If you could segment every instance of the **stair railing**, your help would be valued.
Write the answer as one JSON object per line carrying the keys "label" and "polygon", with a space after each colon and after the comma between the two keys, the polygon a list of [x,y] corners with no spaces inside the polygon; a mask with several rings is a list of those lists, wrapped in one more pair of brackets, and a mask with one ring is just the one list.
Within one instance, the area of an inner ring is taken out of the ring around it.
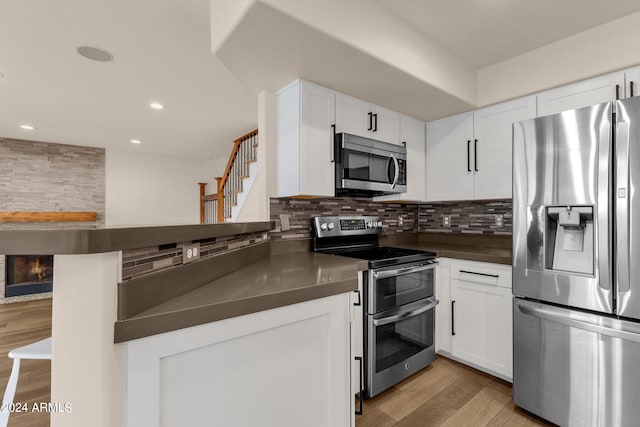
{"label": "stair railing", "polygon": [[234,145],[223,175],[215,178],[217,183],[217,189],[216,193],[205,195],[205,188],[206,184],[200,183],[200,217],[201,223],[220,223],[232,217],[232,207],[237,205],[238,199],[238,194],[242,192],[242,186],[243,180],[249,177],[249,170],[250,164],[256,161],[257,148],[258,144],[258,128],[233,141]]}

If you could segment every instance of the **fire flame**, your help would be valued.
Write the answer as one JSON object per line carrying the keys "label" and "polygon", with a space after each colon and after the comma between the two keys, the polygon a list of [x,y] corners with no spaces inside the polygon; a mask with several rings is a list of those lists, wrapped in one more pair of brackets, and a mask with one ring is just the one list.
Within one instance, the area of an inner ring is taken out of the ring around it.
{"label": "fire flame", "polygon": [[30,273],[35,276],[40,280],[43,280],[46,276],[46,265],[41,265],[40,262],[39,257],[32,265],[32,267]]}

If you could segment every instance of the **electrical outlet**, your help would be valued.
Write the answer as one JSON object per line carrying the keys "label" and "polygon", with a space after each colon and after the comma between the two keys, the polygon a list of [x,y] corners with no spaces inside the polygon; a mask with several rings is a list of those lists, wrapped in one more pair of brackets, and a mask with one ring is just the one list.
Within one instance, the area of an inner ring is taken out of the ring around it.
{"label": "electrical outlet", "polygon": [[290,230],[290,215],[286,214],[280,214],[281,231],[286,231]]}
{"label": "electrical outlet", "polygon": [[443,227],[449,227],[450,225],[450,215],[445,215],[442,217],[443,221],[442,223]]}
{"label": "electrical outlet", "polygon": [[401,226],[403,225],[404,220],[402,216],[398,216],[398,225]]}
{"label": "electrical outlet", "polygon": [[504,227],[504,219],[503,215],[496,215],[495,218],[495,222],[496,228],[498,228],[500,229]]}
{"label": "electrical outlet", "polygon": [[195,244],[183,245],[183,264],[185,264],[199,259],[200,255],[200,243],[193,243]]}

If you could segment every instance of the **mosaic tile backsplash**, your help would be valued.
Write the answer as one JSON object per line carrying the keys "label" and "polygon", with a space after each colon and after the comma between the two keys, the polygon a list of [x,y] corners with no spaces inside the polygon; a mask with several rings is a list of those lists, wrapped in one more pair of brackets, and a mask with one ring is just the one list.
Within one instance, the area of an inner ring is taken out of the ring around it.
{"label": "mosaic tile backsplash", "polygon": [[[315,198],[307,199],[285,198],[271,198],[270,204],[271,212],[271,220],[276,222],[276,228],[270,234],[271,239],[294,239],[311,238],[311,218],[315,216],[352,215],[371,215],[380,216],[383,222],[383,234],[388,234],[417,231],[418,211],[416,204],[389,203],[378,203],[365,198],[346,198]],[[281,232],[281,224],[280,215],[289,215],[290,230]],[[402,226],[398,219],[402,217]]]}
{"label": "mosaic tile backsplash", "polygon": [[[498,234],[512,234],[512,199],[500,200],[471,201],[457,202],[448,202],[424,204],[419,204],[418,219],[419,231],[465,233]],[[448,227],[443,226],[443,219],[445,215],[450,216],[450,223]],[[502,216],[503,222],[502,228],[497,226],[497,216]]]}
{"label": "mosaic tile backsplash", "polygon": [[[271,239],[297,239],[310,238],[311,218],[315,216],[346,215],[379,215],[383,222],[383,234],[430,231],[458,233],[511,234],[512,228],[512,203],[510,199],[501,200],[449,202],[422,204],[402,203],[387,203],[375,202],[365,198],[315,198],[309,199],[271,198],[271,220],[276,222],[276,229],[270,233]],[[282,232],[280,215],[289,215],[290,230]],[[443,215],[450,215],[451,221],[449,227],[444,227],[442,219]],[[496,215],[501,215],[503,219],[503,228],[497,228],[496,223]],[[403,225],[398,222],[401,216]]]}
{"label": "mosaic tile backsplash", "polygon": [[[242,235],[208,239],[200,242],[200,257],[205,258],[220,255],[244,247],[260,244],[269,240],[288,239],[311,239],[311,218],[315,216],[344,215],[379,215],[383,222],[383,234],[394,234],[432,231],[458,233],[511,234],[512,226],[511,200],[471,201],[424,204],[375,202],[365,198],[317,198],[307,199],[285,198],[271,198],[271,220],[276,222],[275,229],[269,232],[266,238],[262,233],[251,233]],[[192,242],[184,242],[176,244],[123,251],[123,281],[156,273],[182,265],[182,246]],[[290,230],[281,231],[280,215],[288,215]],[[443,227],[442,222],[443,215],[449,215],[451,219],[450,227]],[[504,222],[503,228],[496,228],[496,215],[502,215]]]}
{"label": "mosaic tile backsplash", "polygon": [[[122,277],[123,281],[144,276],[177,267],[183,264],[183,245],[195,242],[183,242],[175,244],[163,245],[123,251],[123,266]],[[200,245],[200,259],[218,256],[242,248],[260,244],[267,241],[261,232],[240,235],[207,239],[199,241]]]}

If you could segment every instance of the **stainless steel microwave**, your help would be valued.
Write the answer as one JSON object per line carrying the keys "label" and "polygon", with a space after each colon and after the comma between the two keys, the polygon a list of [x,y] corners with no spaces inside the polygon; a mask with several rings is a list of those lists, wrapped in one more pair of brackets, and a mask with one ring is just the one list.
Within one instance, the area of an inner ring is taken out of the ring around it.
{"label": "stainless steel microwave", "polygon": [[407,174],[406,153],[406,146],[393,144],[345,133],[337,133],[335,137],[335,174],[336,196],[342,196],[347,195],[368,197],[387,194],[403,193],[407,191],[406,178]]}

